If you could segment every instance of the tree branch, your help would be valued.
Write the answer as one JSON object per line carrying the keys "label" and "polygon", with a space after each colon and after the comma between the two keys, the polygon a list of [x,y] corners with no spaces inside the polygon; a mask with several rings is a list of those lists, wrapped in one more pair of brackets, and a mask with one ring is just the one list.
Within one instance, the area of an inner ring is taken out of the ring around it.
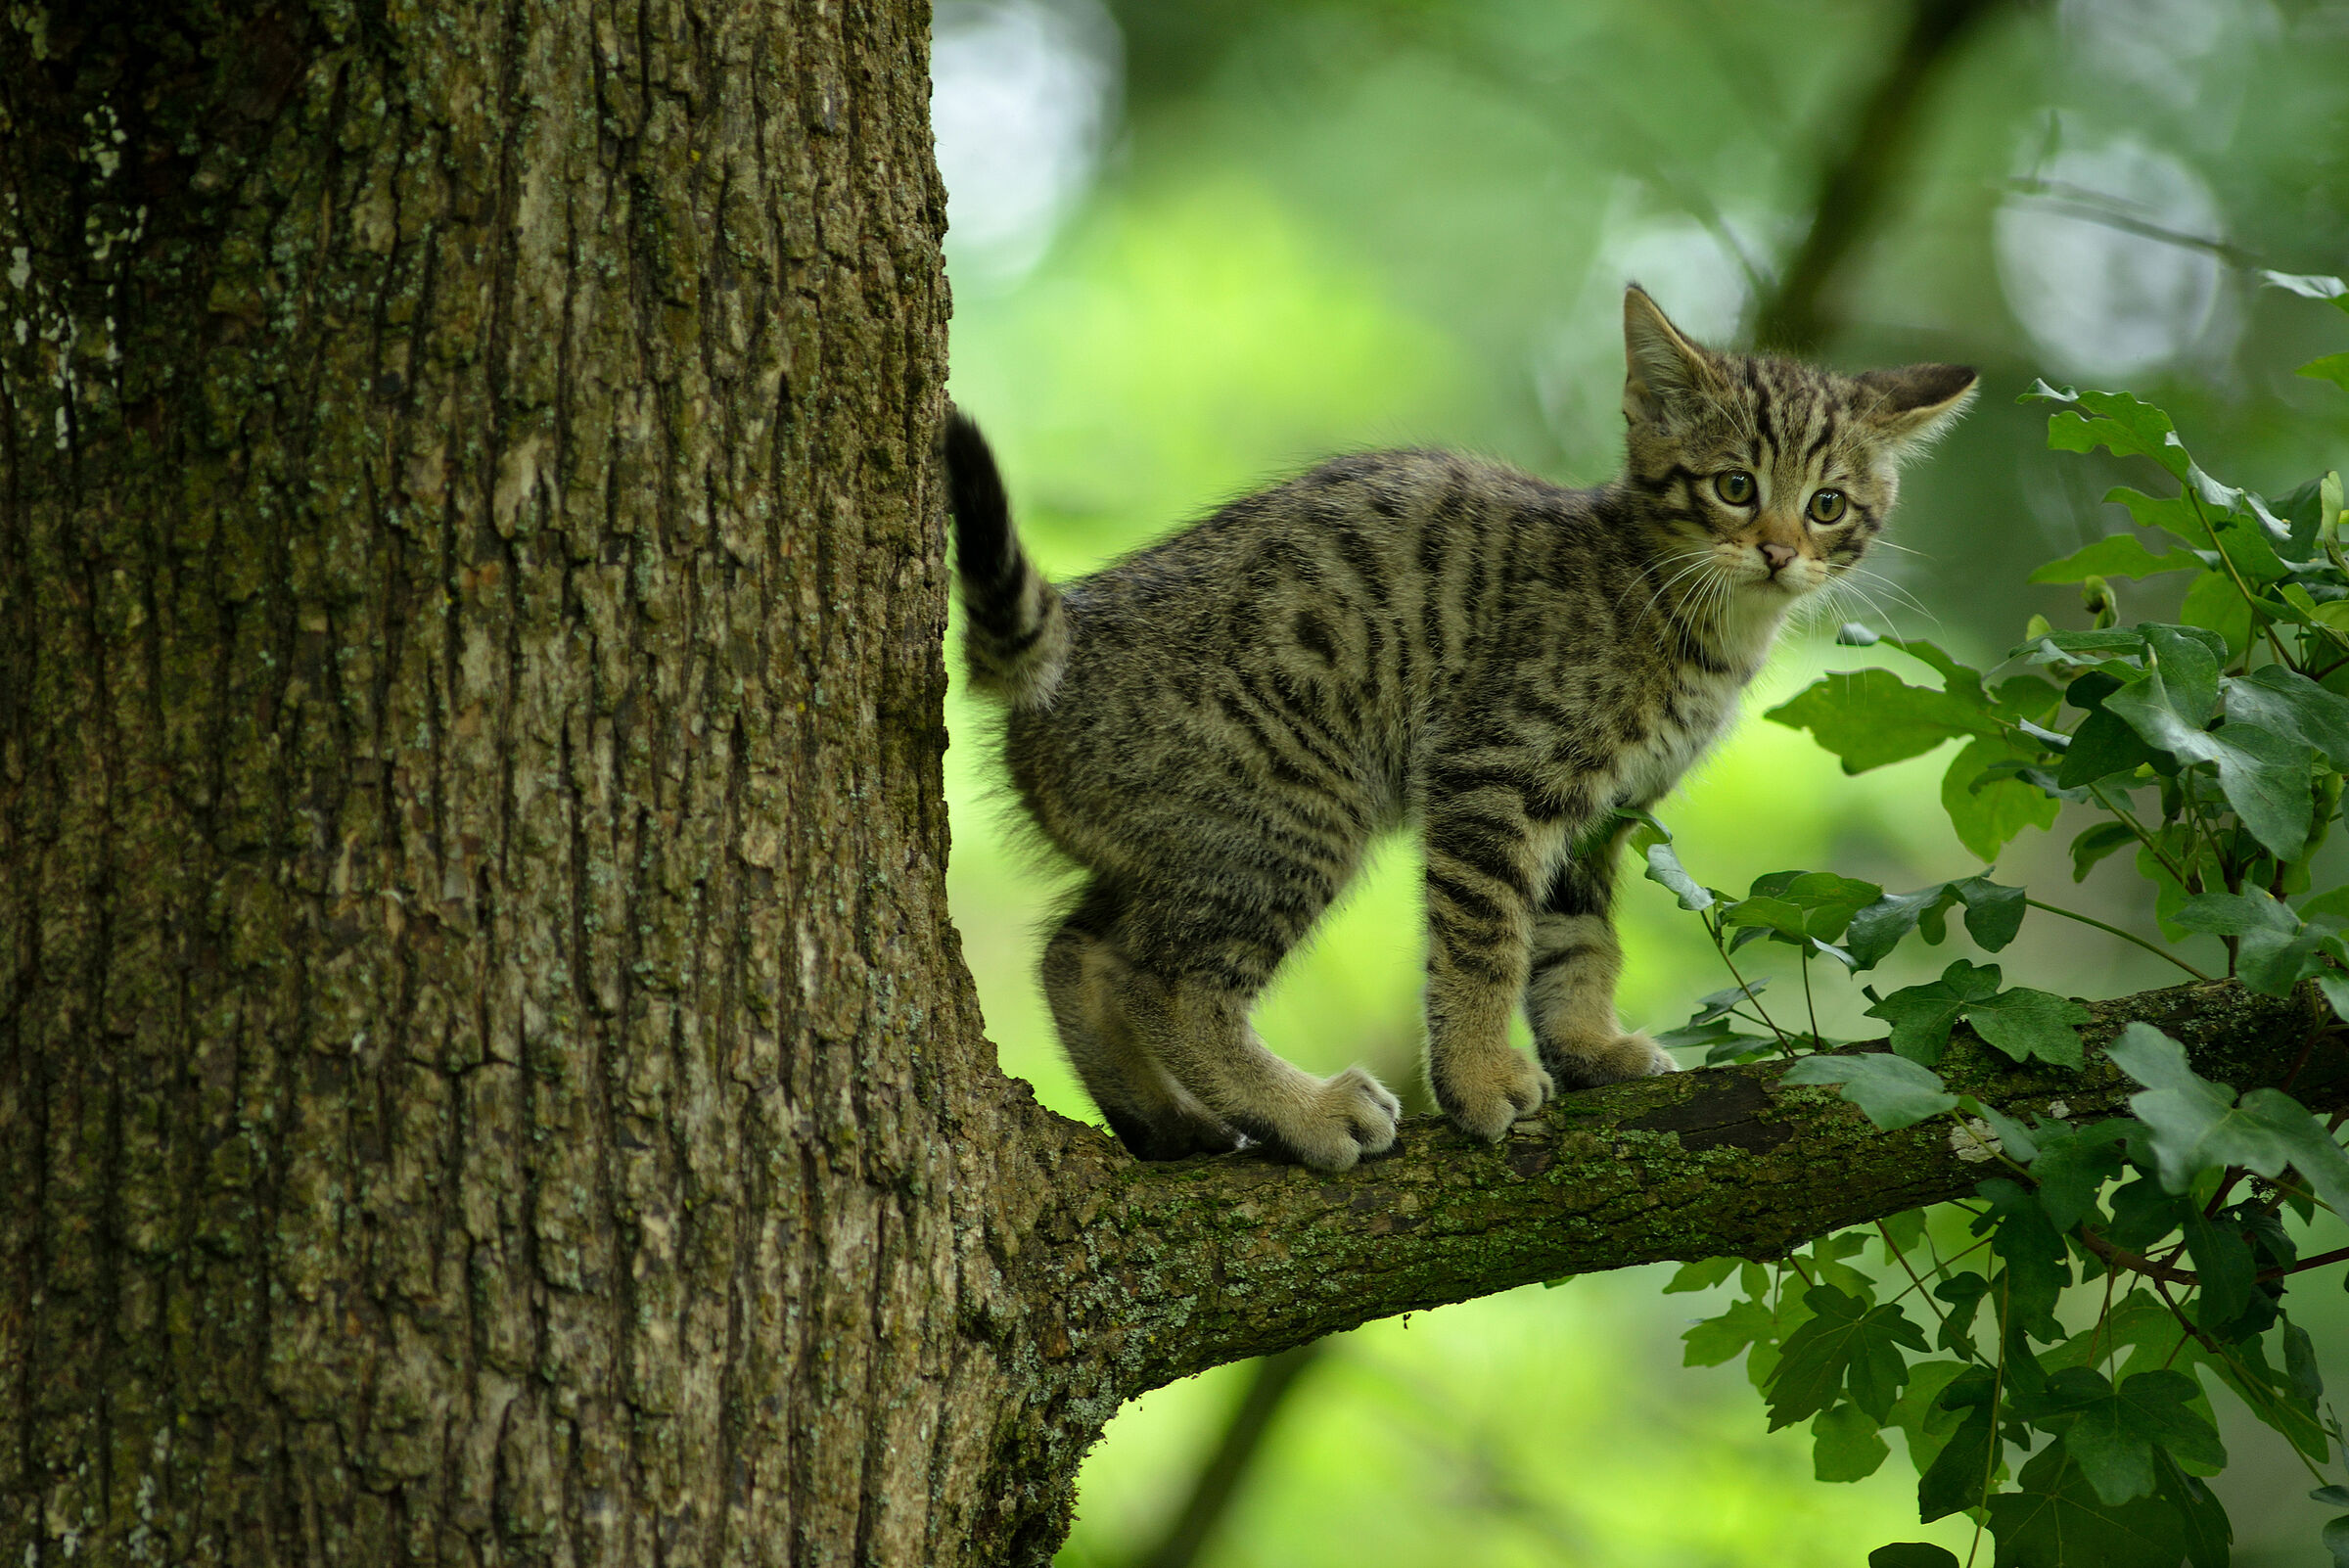
{"label": "tree branch", "polygon": [[1812,350],[1830,328],[1821,300],[1837,267],[1876,221],[1877,210],[1901,169],[1934,77],[1954,55],[1957,42],[2000,0],[1914,0],[1909,25],[1895,56],[1845,127],[1842,139],[1822,163],[1816,197],[1808,206],[1813,219],[1801,245],[1782,272],[1777,287],[1761,301],[1756,324],[1757,341],[1768,348]]}
{"label": "tree branch", "polygon": [[[1058,1318],[1042,1339],[1100,1357],[1101,1390],[1122,1399],[1218,1363],[1284,1349],[1371,1319],[1472,1298],[1541,1280],[1658,1261],[1780,1255],[1819,1235],[1970,1192],[1990,1170],[1946,1120],[1881,1134],[1831,1089],[1779,1085],[1782,1062],[1686,1072],[1566,1096],[1496,1146],[1478,1145],[1433,1118],[1406,1123],[1394,1154],[1335,1176],[1247,1154],[1146,1167],[1126,1159],[1098,1135],[1066,1138],[1057,1157],[1077,1221],[1051,1255],[1064,1273],[1049,1295]],[[2198,1072],[2241,1089],[2283,1083],[2327,1015],[2302,1002],[2259,997],[2230,983],[2183,986],[2092,1004],[2087,1071],[2013,1066],[1960,1028],[1940,1069],[1953,1087],[2006,1110],[2083,1122],[2124,1111],[2133,1087],[2099,1051],[2128,1021],[2149,1021],[2184,1041]],[[2320,1114],[2349,1106],[2349,1049],[2327,1032],[2303,1068],[2292,1092]]]}

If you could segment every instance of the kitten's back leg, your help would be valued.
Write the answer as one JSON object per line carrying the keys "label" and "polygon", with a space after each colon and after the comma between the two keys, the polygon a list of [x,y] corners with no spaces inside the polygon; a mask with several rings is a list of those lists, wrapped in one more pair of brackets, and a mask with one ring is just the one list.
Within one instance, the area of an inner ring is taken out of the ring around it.
{"label": "kitten's back leg", "polygon": [[1108,880],[1093,881],[1046,947],[1040,976],[1064,1049],[1117,1137],[1140,1160],[1166,1160],[1233,1149],[1239,1133],[1206,1109],[1167,1073],[1129,1027],[1117,994],[1128,965],[1114,942],[1124,901]]}
{"label": "kitten's back leg", "polygon": [[1622,950],[1613,929],[1610,910],[1615,854],[1629,827],[1587,856],[1565,862],[1543,890],[1534,926],[1532,961],[1524,994],[1525,1009],[1542,1060],[1560,1090],[1584,1088],[1677,1070],[1671,1055],[1643,1034],[1625,1032],[1614,1009],[1614,993],[1622,966]]}
{"label": "kitten's back leg", "polygon": [[[1138,891],[1124,937],[1128,963],[1113,989],[1122,1020],[1171,1077],[1218,1118],[1317,1169],[1344,1170],[1392,1146],[1401,1103],[1363,1069],[1354,1067],[1325,1080],[1299,1069],[1267,1048],[1248,1023],[1248,1008],[1282,957],[1327,903],[1329,891],[1289,899],[1233,898],[1223,880],[1201,875],[1178,887]],[[1241,880],[1262,896],[1278,866],[1259,862]]]}

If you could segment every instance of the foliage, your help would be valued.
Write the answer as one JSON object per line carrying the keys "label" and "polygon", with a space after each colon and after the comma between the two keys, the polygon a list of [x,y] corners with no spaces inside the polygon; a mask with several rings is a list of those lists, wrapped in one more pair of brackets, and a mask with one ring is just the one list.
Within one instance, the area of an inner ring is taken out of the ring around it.
{"label": "foliage", "polygon": [[[1819,1480],[1856,1481],[1882,1466],[1897,1429],[1916,1471],[1920,1520],[1964,1512],[1993,1539],[1997,1566],[2227,1564],[2234,1529],[2205,1480],[2229,1464],[2210,1403],[2222,1390],[2273,1430],[2310,1471],[2317,1499],[2349,1508],[2349,1487],[2329,1476],[2349,1439],[2326,1400],[2310,1336],[2285,1312],[2287,1284],[2349,1254],[2299,1257],[2282,1216],[2349,1215],[2349,1161],[2329,1127],[2277,1088],[2242,1094],[2195,1074],[2181,1043],[2135,1022],[2102,1054],[2136,1084],[2128,1115],[2074,1126],[2059,1099],[2027,1123],[1949,1088],[1933,1068],[1959,1022],[2006,1056],[2087,1072],[2078,1002],[2004,983],[1999,965],[1955,960],[1936,981],[1867,997],[1891,1034],[1878,1047],[1821,1038],[1812,993],[1814,961],[1865,975],[1912,935],[1940,944],[1954,910],[1986,952],[2008,945],[2029,909],[2086,920],[1984,874],[1900,894],[1826,871],[1778,871],[1735,899],[1689,874],[1661,825],[1643,817],[1635,839],[1649,875],[1698,917],[1734,981],[1665,1040],[1713,1062],[1789,1055],[1785,1084],[1831,1085],[1881,1130],[1946,1121],[1954,1146],[1986,1167],[1976,1202],[1911,1213],[1770,1263],[1720,1259],[1683,1268],[1668,1290],[1737,1282],[1737,1300],[1684,1336],[1690,1365],[1744,1358],[1773,1429],[1808,1422]],[[2268,995],[2307,994],[2314,1036],[2349,1020],[2349,886],[2311,893],[2310,861],[2338,819],[2349,754],[2349,580],[2339,477],[2330,473],[2275,501],[2217,481],[2192,459],[2164,412],[2128,394],[2038,386],[2025,399],[2051,405],[2050,446],[2145,458],[2169,477],[2174,495],[2113,490],[2136,524],[2032,575],[2036,581],[2081,583],[2090,625],[2062,630],[2036,617],[2001,673],[1963,667],[1935,645],[1846,626],[1842,641],[1894,649],[1941,677],[1934,688],[1880,667],[1827,677],[1773,711],[1860,772],[1962,740],[1942,793],[1958,837],[1986,859],[2069,802],[2101,813],[2071,845],[2075,879],[2124,848],[2156,889],[2159,937],[2218,936],[2232,979]],[[1800,949],[1806,1028],[1774,1019],[1735,957],[1757,940]],[[2121,623],[2107,576],[2193,572],[2179,623]],[[1877,1565],[1950,1562],[1943,1547],[1896,1542],[1870,1555]],[[2349,308],[2338,280],[2270,275],[2274,284]],[[2348,1513],[2323,1533],[2335,1561],[2349,1561]],[[2207,979],[2160,942],[2104,927]],[[2339,381],[2329,359],[2303,373]]]}

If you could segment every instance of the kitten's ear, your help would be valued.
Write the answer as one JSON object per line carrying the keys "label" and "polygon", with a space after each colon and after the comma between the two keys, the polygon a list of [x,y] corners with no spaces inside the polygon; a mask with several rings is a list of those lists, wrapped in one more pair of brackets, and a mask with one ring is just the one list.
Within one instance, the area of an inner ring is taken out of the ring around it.
{"label": "kitten's ear", "polygon": [[1867,372],[1857,378],[1859,385],[1876,398],[1865,416],[1868,424],[1905,451],[1922,448],[1946,434],[1972,401],[1978,387],[1977,372],[1971,367],[1934,363],[1926,363]]}
{"label": "kitten's ear", "polygon": [[1668,411],[1714,385],[1716,378],[1708,353],[1681,333],[1669,320],[1645,291],[1635,283],[1627,287],[1624,303],[1627,373],[1624,401],[1627,418],[1654,422],[1664,417]]}

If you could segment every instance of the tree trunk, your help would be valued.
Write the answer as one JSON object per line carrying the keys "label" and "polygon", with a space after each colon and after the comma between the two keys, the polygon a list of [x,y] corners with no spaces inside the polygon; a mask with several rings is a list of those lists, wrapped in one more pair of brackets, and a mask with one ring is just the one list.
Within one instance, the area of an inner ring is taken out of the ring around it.
{"label": "tree trunk", "polygon": [[960,1331],[965,1247],[1008,1114],[945,914],[941,555],[928,445],[942,407],[944,303],[921,0],[211,6],[73,2],[13,7],[0,36],[0,1560],[950,1562],[1016,1556],[1005,1533],[1057,1527],[1073,1452],[1036,1506],[1007,1475],[1022,1378],[995,1342]]}
{"label": "tree trunk", "polygon": [[[1240,1157],[1144,1169],[996,1073],[944,910],[943,535],[928,447],[942,408],[944,299],[920,0],[277,6],[231,18],[207,5],[14,5],[0,30],[0,1562],[1032,1564],[1065,1533],[1076,1462],[1121,1401],[1171,1378],[1393,1312],[1635,1260],[1780,1249],[1822,1230],[1964,1189],[1973,1173],[1927,1132],[1878,1139],[1839,1100],[1744,1068],[1571,1096],[1495,1150],[1420,1124],[1395,1157],[1339,1178]],[[2141,1000],[2244,1085],[2296,1074],[2316,1104],[2342,1102],[2340,1062],[2300,1012],[2219,988]],[[2108,1068],[2083,1087],[1974,1062],[1976,1092],[2037,1109],[2059,1087],[2087,1115],[2120,1092]]]}

